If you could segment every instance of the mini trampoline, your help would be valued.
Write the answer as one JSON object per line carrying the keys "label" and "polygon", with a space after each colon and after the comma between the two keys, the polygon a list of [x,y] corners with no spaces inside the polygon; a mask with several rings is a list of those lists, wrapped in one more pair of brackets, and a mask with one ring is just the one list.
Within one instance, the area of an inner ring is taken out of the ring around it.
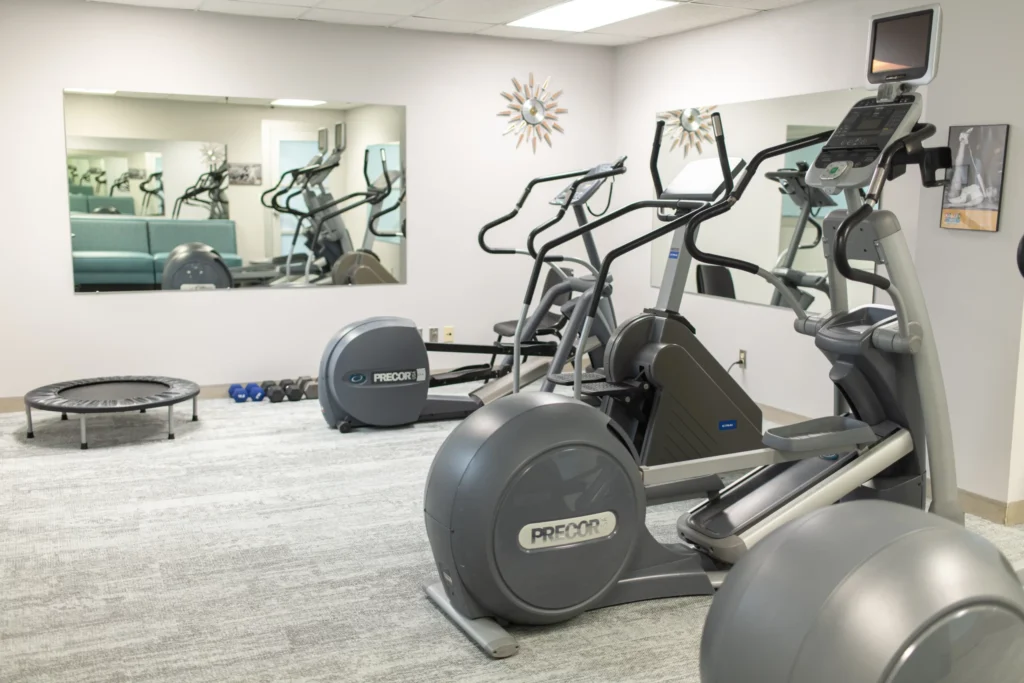
{"label": "mini trampoline", "polygon": [[34,438],[32,409],[60,412],[63,420],[67,420],[70,413],[80,415],[81,449],[88,449],[87,428],[87,416],[93,414],[138,411],[144,413],[151,408],[167,407],[168,439],[174,439],[173,405],[192,399],[192,421],[198,421],[197,398],[201,388],[195,383],[187,380],[154,376],[118,376],[70,381],[48,385],[31,391],[24,398],[28,428],[27,433],[28,438]]}

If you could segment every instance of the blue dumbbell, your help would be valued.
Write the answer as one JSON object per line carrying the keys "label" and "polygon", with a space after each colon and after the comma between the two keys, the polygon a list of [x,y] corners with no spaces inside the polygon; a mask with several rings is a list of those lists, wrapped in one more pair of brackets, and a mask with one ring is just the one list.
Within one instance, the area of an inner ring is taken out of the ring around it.
{"label": "blue dumbbell", "polygon": [[240,384],[233,384],[229,386],[228,394],[236,403],[244,403],[249,399],[249,395],[244,387]]}
{"label": "blue dumbbell", "polygon": [[265,392],[258,384],[252,383],[246,384],[245,390],[249,398],[253,401],[257,402],[262,401],[265,397]]}

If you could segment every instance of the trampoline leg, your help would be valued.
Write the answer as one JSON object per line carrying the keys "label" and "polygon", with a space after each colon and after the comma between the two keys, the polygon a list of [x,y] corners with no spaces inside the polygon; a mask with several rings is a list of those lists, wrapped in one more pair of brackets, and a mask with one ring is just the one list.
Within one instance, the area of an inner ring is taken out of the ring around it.
{"label": "trampoline leg", "polygon": [[32,419],[31,408],[30,406],[26,405],[27,431],[27,438],[34,438],[34,432]]}
{"label": "trampoline leg", "polygon": [[174,433],[173,420],[173,405],[168,405],[168,439],[172,441],[175,437]]}
{"label": "trampoline leg", "polygon": [[192,421],[194,422],[199,420],[198,415],[198,396],[194,396],[192,401],[193,413],[192,417]]}
{"label": "trampoline leg", "polygon": [[80,414],[80,433],[81,449],[84,450],[88,449],[87,430],[87,417],[85,413]]}
{"label": "trampoline leg", "polygon": [[66,421],[69,419],[67,413],[62,413],[61,419],[62,421]]}

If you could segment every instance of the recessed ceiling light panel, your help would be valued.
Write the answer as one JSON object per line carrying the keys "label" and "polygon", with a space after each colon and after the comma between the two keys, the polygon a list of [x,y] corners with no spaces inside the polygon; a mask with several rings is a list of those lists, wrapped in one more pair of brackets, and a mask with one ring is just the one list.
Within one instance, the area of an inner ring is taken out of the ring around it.
{"label": "recessed ceiling light panel", "polygon": [[317,100],[295,99],[284,98],[271,101],[271,106],[298,107],[314,107],[326,104],[326,101]]}
{"label": "recessed ceiling light panel", "polygon": [[581,32],[604,26],[678,5],[675,1],[665,0],[571,0],[509,23],[508,26],[539,29]]}
{"label": "recessed ceiling light panel", "polygon": [[105,95],[115,95],[118,91],[114,89],[79,88],[65,88],[65,93],[82,94]]}

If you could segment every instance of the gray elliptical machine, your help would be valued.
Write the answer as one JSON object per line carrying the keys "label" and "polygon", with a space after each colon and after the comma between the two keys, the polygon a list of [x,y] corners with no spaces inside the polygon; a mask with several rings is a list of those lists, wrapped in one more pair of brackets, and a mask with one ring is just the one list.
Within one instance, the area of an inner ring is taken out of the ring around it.
{"label": "gray elliptical machine", "polygon": [[[440,581],[427,587],[428,597],[490,656],[514,655],[519,645],[498,623],[553,624],[597,608],[655,598],[711,594],[727,580],[727,569],[782,526],[843,501],[855,500],[925,509],[924,471],[930,471],[933,514],[962,526],[946,399],[935,341],[914,264],[895,215],[873,209],[886,178],[900,176],[909,165],[919,166],[925,186],[937,186],[936,172],[951,166],[949,148],[925,149],[922,144],[936,128],[917,124],[923,108],[921,95],[885,86],[880,97],[858,101],[837,131],[792,141],[759,152],[733,188],[720,116],[712,116],[716,143],[727,187],[725,198],[681,218],[608,254],[596,287],[600,288],[614,257],[685,227],[684,245],[696,261],[755,273],[773,285],[796,315],[796,331],[811,336],[833,365],[831,375],[850,412],[766,431],[761,448],[655,466],[643,465],[631,440],[611,416],[566,396],[524,393],[490,404],[461,423],[443,444],[431,467],[425,493],[425,522]],[[896,307],[873,305],[811,317],[781,278],[753,264],[702,252],[696,245],[697,230],[707,221],[732,209],[767,158],[828,142],[806,180],[813,186],[846,191],[850,212],[834,213],[825,224],[832,298],[844,297],[847,279],[870,283],[890,293]],[[644,524],[647,505],[666,499],[687,499],[706,493],[711,497],[679,520],[680,544],[657,542]],[[851,268],[849,256],[885,262],[890,279]],[[708,490],[717,474],[753,468],[751,472],[726,488]],[[860,187],[869,187],[866,202],[858,202]],[[746,679],[726,676],[712,680],[739,683]],[[804,651],[793,646],[780,656]]]}
{"label": "gray elliptical machine", "polygon": [[[546,378],[552,368],[561,368],[574,359],[575,341],[589,305],[595,306],[597,323],[590,326],[580,355],[590,353],[591,358],[606,345],[614,324],[609,301],[610,288],[602,287],[598,296],[593,295],[595,277],[577,278],[562,270],[562,281],[546,290],[529,319],[524,319],[514,347],[444,344],[424,344],[414,321],[396,317],[375,317],[347,325],[330,340],[321,360],[319,375],[319,402],[328,425],[345,433],[356,427],[394,427],[418,422],[460,419],[517,389],[522,378],[528,383]],[[624,159],[587,170],[533,179],[513,211],[483,227],[478,240],[487,252],[509,254],[533,254],[532,240],[561,221],[570,207],[578,208],[590,199],[604,180],[625,173]],[[428,354],[430,350],[443,352],[514,355],[518,372],[491,381],[466,396],[429,394],[431,379]],[[516,216],[536,184],[575,179],[552,203],[559,207],[556,216],[531,232],[528,251],[490,248],[486,242],[486,233]],[[521,344],[521,338],[533,339],[557,300],[568,294],[577,294],[560,308],[567,321],[558,344],[537,343]],[[556,264],[570,262],[597,269],[581,258],[546,254],[539,258],[542,263]],[[531,356],[524,369],[521,365],[523,356]],[[546,381],[541,390],[549,390],[554,386]],[[597,251],[588,247],[588,252],[596,259]]]}

